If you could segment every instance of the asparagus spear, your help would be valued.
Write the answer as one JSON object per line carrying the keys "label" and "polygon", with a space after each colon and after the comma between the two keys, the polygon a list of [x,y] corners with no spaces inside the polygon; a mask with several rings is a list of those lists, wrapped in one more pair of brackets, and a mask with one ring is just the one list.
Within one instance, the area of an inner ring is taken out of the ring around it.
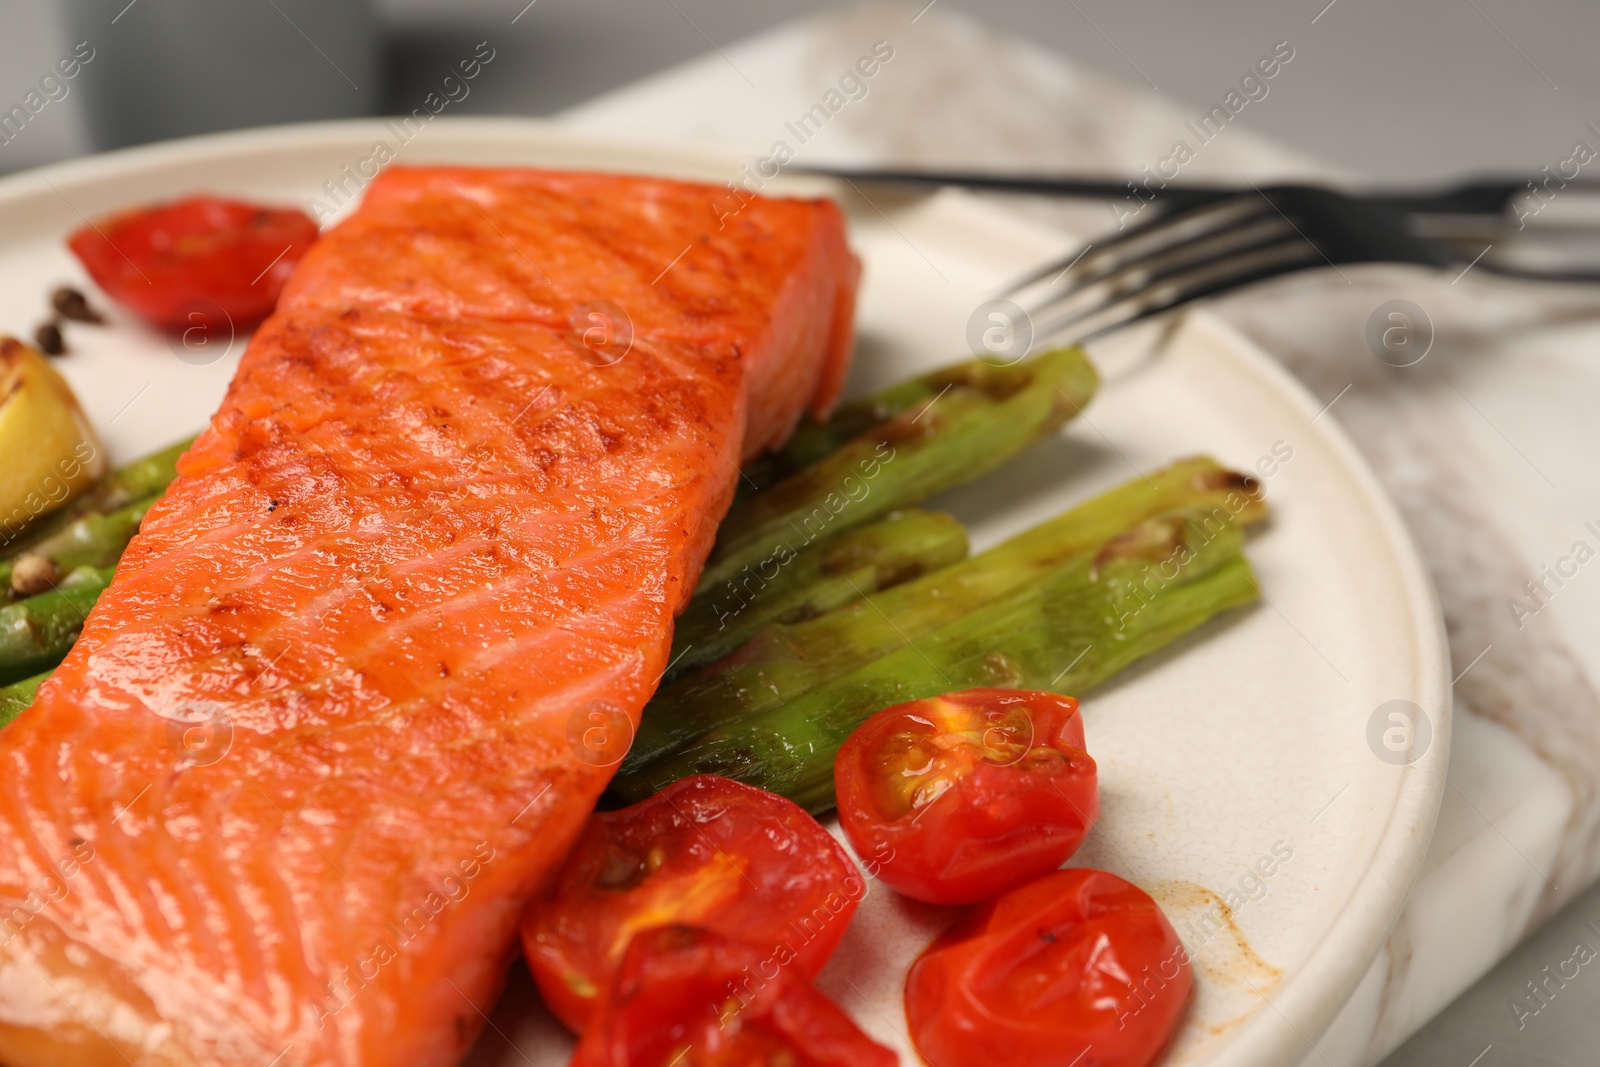
{"label": "asparagus spear", "polygon": [[67,506],[44,517],[15,540],[0,546],[0,555],[10,556],[35,549],[41,542],[53,538],[85,516],[116,512],[144,499],[159,496],[176,476],[175,466],[177,459],[194,443],[192,437],[106,473]]}
{"label": "asparagus spear", "polygon": [[1202,457],[1179,462],[1146,477],[1136,478],[975,557],[802,623],[769,625],[730,657],[662,687],[645,709],[640,729],[619,773],[626,775],[661,759],[722,723],[776,707],[890,652],[1019,587],[1040,580],[1063,561],[1103,543],[1134,524],[1168,511],[1192,506],[1207,507],[1209,524],[1226,524],[1230,513],[1240,524],[1256,521],[1266,513],[1253,481]]}
{"label": "asparagus spear", "polygon": [[780,555],[794,553],[823,536],[865,524],[988,471],[1077,414],[1093,396],[1098,375],[1079,348],[1047,351],[1009,368],[989,368],[994,374],[951,383],[943,393],[837,446],[801,470],[735,504],[722,525],[702,581],[714,586]]}
{"label": "asparagus spear", "polygon": [[859,723],[882,707],[947,691],[980,686],[1039,688],[1079,695],[1224,610],[1250,602],[1258,595],[1253,575],[1242,553],[1241,528],[1235,521],[1216,526],[1207,510],[1190,510],[1152,519],[1096,550],[1083,552],[1053,569],[1043,581],[1023,586],[909,644],[772,709],[722,724],[676,754],[616,779],[611,792],[625,801],[638,800],[679,777],[702,772],[726,775],[785,795],[815,812],[833,805],[832,766],[838,747]]}
{"label": "asparagus spear", "polygon": [[909,410],[929,403],[948,387],[959,385],[1004,394],[1006,384],[1025,380],[1013,366],[996,367],[983,360],[971,360],[898,382],[867,396],[839,406],[828,419],[820,423],[806,418],[784,445],[746,467],[741,492],[753,483],[758,489],[772,485],[837,450],[848,441]]}
{"label": "asparagus spear", "polygon": [[762,569],[747,568],[741,575],[714,588],[701,587],[677,622],[667,681],[681,677],[734,651],[769,623],[807,620],[873,592],[888,588],[959,561],[968,553],[964,527],[947,514],[910,509],[893,513],[878,522],[825,539],[790,556],[777,557]]}
{"label": "asparagus spear", "polygon": [[2,687],[0,687],[0,728],[9,723],[31,704],[39,686],[50,676],[48,671]]}
{"label": "asparagus spear", "polygon": [[176,477],[175,462],[194,443],[192,437],[135,460],[102,476],[67,506],[47,516],[0,551],[0,600],[12,587],[19,556],[26,554],[49,560],[51,575],[70,572],[54,589],[0,609],[0,677],[11,684],[0,684],[0,727],[6,724],[31,703],[38,686],[49,676],[49,669],[25,678],[34,670],[54,667],[70,648],[88,611],[108,583],[113,568],[151,504]]}
{"label": "asparagus spear", "polygon": [[0,686],[8,685],[54,667],[64,657],[76,639],[87,614],[111,579],[113,568],[84,566],[76,569],[66,576],[54,590],[0,608]]}
{"label": "asparagus spear", "polygon": [[0,561],[0,596],[27,597],[43,591],[33,576],[42,576],[45,589],[54,585],[56,576],[82,566],[114,566],[137,530],[148,508],[158,497],[152,494],[109,513],[91,512],[81,516],[51,535],[36,542],[23,554]]}

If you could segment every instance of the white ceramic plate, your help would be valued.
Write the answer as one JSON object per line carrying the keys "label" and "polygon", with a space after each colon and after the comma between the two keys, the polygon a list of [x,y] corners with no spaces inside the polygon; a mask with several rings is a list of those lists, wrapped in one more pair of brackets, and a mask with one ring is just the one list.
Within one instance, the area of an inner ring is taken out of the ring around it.
{"label": "white ceramic plate", "polygon": [[[1202,312],[1094,348],[1107,382],[1086,416],[988,478],[937,501],[968,524],[980,549],[1099,490],[1189,453],[1205,452],[1263,477],[1276,515],[1248,544],[1264,592],[1263,603],[1214,623],[1096,693],[1084,704],[1089,744],[1101,768],[1103,819],[1074,862],[1107,868],[1144,885],[1161,899],[1197,962],[1198,992],[1167,1064],[1264,1065],[1299,1061],[1368,968],[1400,909],[1427,845],[1444,782],[1450,728],[1446,645],[1431,587],[1394,511],[1332,417],[1259,350]],[[88,159],[0,181],[0,331],[30,332],[52,283],[86,280],[61,240],[88,215],[201,189],[303,203],[341,181],[349,191],[380,140],[397,149],[401,161],[600,167],[728,180],[740,162],[717,152],[616,142],[527,121],[437,121],[407,146],[378,122],[308,126],[206,138]],[[897,201],[844,199],[866,268],[853,392],[964,356],[968,315],[997,284],[1067,247],[1067,240],[957,193]],[[244,340],[190,352],[116,314],[112,328],[71,330],[72,354],[59,362],[118,460],[197,431],[221,398]],[[904,1033],[900,981],[918,950],[951,920],[951,911],[912,906],[875,884],[822,984],[876,1037],[915,1059]],[[568,1043],[516,975],[473,1059],[478,1064],[560,1063]],[[1380,758],[1383,732],[1397,726],[1377,709],[1398,699],[1423,708],[1432,737],[1404,757]]]}

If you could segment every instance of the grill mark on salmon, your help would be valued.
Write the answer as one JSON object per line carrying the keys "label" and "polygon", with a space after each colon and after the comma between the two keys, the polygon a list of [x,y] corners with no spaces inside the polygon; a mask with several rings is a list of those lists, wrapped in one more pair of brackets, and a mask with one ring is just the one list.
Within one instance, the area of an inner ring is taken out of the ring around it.
{"label": "grill mark on salmon", "polygon": [[[690,594],[738,475],[734,462],[784,438],[804,409],[825,410],[843,378],[856,273],[836,207],[823,202],[756,199],[719,229],[717,188],[623,176],[502,170],[392,168],[371,184],[362,207],[303,259],[275,315],[253,337],[225,400],[130,547],[71,655],[0,740],[0,1062],[59,1065],[446,1065],[463,1055],[503,979],[521,907],[560,858],[612,773],[569,736],[587,708],[635,720],[665,665],[673,616]],[[634,336],[624,359],[597,367],[574,334],[577,310],[599,300],[626,309]]]}

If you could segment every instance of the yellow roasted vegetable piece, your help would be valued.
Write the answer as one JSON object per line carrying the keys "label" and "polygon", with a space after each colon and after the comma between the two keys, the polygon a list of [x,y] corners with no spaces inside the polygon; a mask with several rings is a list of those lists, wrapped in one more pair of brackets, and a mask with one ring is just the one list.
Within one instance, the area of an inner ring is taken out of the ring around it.
{"label": "yellow roasted vegetable piece", "polygon": [[35,518],[64,504],[106,470],[106,453],[67,383],[37,350],[10,337],[0,337],[0,552]]}

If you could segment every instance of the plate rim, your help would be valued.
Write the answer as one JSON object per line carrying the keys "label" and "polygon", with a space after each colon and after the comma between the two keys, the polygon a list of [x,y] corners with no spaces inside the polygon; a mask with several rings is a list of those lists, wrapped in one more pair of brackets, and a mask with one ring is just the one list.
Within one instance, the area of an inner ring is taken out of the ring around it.
{"label": "plate rim", "polygon": [[[1339,462],[1372,515],[1402,583],[1399,593],[1412,612],[1411,637],[1418,652],[1417,702],[1430,713],[1434,740],[1425,756],[1398,769],[1402,776],[1386,824],[1342,910],[1292,973],[1285,976],[1274,995],[1237,1024],[1228,1042],[1208,1061],[1240,1067],[1261,1067],[1293,1061],[1321,1050],[1299,1027],[1320,1038],[1378,959],[1407,902],[1426,855],[1446,785],[1452,728],[1449,649],[1437,593],[1410,532],[1372,468],[1336,419],[1320,420],[1313,428]],[[0,176],[0,203],[52,192],[71,203],[57,185],[101,180],[128,171],[182,167],[185,161],[319,145],[363,142],[392,131],[378,118],[290,124],[208,134],[99,153]],[[727,146],[682,139],[624,136],[551,120],[506,116],[442,116],[430,141],[515,142],[638,156],[638,166],[677,168],[682,175],[720,173],[732,178],[748,158]],[[1287,406],[1311,420],[1322,408],[1306,387],[1264,349],[1215,313],[1201,306],[1181,312],[1182,328],[1203,331],[1270,387]],[[1075,236],[964,192],[930,193],[960,197],[976,217],[992,216],[996,223],[1049,231],[1067,245]],[[827,181],[785,174],[784,187],[793,189],[798,180],[826,187]]]}
{"label": "plate rim", "polygon": [[[1413,613],[1412,636],[1419,652],[1418,703],[1430,716],[1432,741],[1423,757],[1398,769],[1404,780],[1397,790],[1389,821],[1344,909],[1295,972],[1297,983],[1284,982],[1271,1000],[1262,996],[1270,1012],[1257,1011],[1225,1051],[1251,1066],[1324,1058],[1316,1044],[1386,949],[1388,938],[1401,917],[1426,858],[1446,786],[1453,729],[1450,652],[1440,600],[1414,539],[1377,475],[1340,423],[1332,421],[1316,426],[1359,487],[1361,494],[1378,522],[1404,584],[1402,594]],[[1246,335],[1216,314],[1199,308],[1186,317],[1227,345],[1309,419],[1322,412],[1322,405],[1301,382]],[[1261,1022],[1274,1020],[1274,1016],[1312,1020],[1312,1039],[1293,1030],[1275,1035]],[[1317,978],[1344,992],[1318,999],[1312,989]],[[1371,941],[1370,949],[1342,950],[1341,943]],[[1301,1054],[1286,1062],[1281,1053]]]}

